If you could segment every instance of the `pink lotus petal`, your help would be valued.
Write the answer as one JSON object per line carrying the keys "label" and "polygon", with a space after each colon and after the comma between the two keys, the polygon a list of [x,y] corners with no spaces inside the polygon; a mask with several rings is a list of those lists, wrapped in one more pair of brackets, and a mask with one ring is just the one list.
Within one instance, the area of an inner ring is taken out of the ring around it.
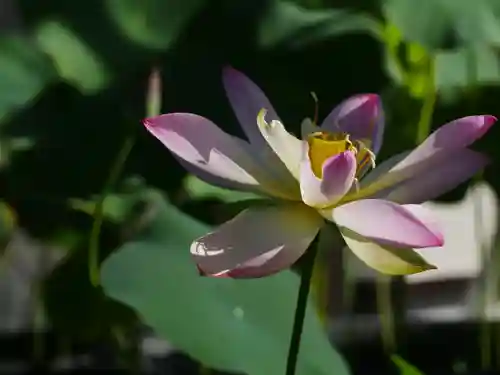
{"label": "pink lotus petal", "polygon": [[333,132],[346,132],[351,135],[351,139],[369,139],[372,143],[371,148],[376,154],[381,147],[385,122],[384,115],[379,96],[375,94],[360,94],[347,99],[333,109],[331,113],[326,117],[321,126],[325,130]]}
{"label": "pink lotus petal", "polygon": [[340,206],[333,209],[332,214],[333,221],[340,227],[344,227],[372,241],[377,242],[382,245],[407,248],[419,248],[437,246],[442,246],[443,240],[441,233],[437,232],[433,226],[429,226],[413,212],[403,206],[397,204],[386,200],[374,199],[363,199],[365,200],[354,201]]}
{"label": "pink lotus petal", "polygon": [[223,71],[223,82],[226,93],[235,114],[242,128],[256,152],[254,154],[255,158],[276,176],[280,179],[290,181],[289,170],[268,143],[268,141],[263,135],[257,124],[257,119],[258,115],[262,109],[266,110],[266,119],[270,124],[274,121],[280,121],[279,117],[268,99],[258,86],[242,73],[230,67],[226,67]]}
{"label": "pink lotus petal", "polygon": [[414,150],[402,161],[393,168],[393,170],[399,170],[428,158],[442,152],[451,152],[457,149],[465,148],[484,135],[497,120],[494,116],[488,115],[483,115],[479,116],[471,116],[458,119],[444,125],[435,131],[420,145]]}
{"label": "pink lotus petal", "polygon": [[315,176],[311,168],[308,152],[304,152],[304,159],[301,163],[300,176],[300,184],[302,199],[307,205],[314,207],[325,207],[333,204],[342,198],[351,188],[353,184],[357,167],[356,158],[353,152],[349,151],[345,151],[326,160],[322,167],[323,174],[321,179]]}
{"label": "pink lotus petal", "polygon": [[313,210],[302,204],[290,204],[285,205],[250,208],[224,224],[214,231],[196,240],[191,247],[191,252],[199,268],[206,275],[238,277],[258,277],[272,274],[288,267],[298,260],[315,237],[323,223],[323,219]]}
{"label": "pink lotus petal", "polygon": [[376,165],[376,167],[368,172],[361,180],[360,185],[362,188],[376,181],[380,178],[387,174],[392,168],[398,164],[405,158],[409,155],[411,151],[407,151],[394,155],[385,160],[380,164]]}
{"label": "pink lotus petal", "polygon": [[422,203],[434,199],[451,190],[473,176],[487,165],[489,160],[485,155],[468,149],[460,149],[449,154],[447,158],[439,162],[435,163],[429,168],[404,181],[380,195],[389,200],[400,203]]}
{"label": "pink lotus petal", "polygon": [[193,173],[210,183],[232,188],[243,190],[261,191],[275,196],[286,197],[290,195],[286,191],[286,185],[280,186],[278,182],[272,180],[272,176],[252,157],[252,151],[249,144],[224,132],[209,120],[195,114],[183,113],[172,113],[145,119],[144,124],[149,132],[162,142],[177,158],[183,160],[182,164]]}

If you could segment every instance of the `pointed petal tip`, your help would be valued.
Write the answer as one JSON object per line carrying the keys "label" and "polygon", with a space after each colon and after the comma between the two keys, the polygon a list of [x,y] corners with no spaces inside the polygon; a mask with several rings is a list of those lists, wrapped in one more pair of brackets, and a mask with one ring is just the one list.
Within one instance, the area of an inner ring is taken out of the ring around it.
{"label": "pointed petal tip", "polygon": [[142,123],[145,127],[150,128],[155,127],[159,124],[160,120],[161,120],[169,116],[173,115],[175,114],[159,114],[161,115],[147,117],[142,120]]}
{"label": "pointed petal tip", "polygon": [[435,244],[434,244],[429,247],[443,247],[445,243],[445,240],[443,235],[441,232],[437,233],[433,232],[433,233],[435,237]]}
{"label": "pointed petal tip", "polygon": [[367,100],[378,104],[381,102],[381,99],[379,95],[374,93],[366,93],[364,94],[360,94],[361,97],[363,97],[363,96],[367,98]]}
{"label": "pointed petal tip", "polygon": [[358,94],[351,97],[346,100],[353,99],[364,99],[365,104],[366,103],[370,103],[372,106],[372,108],[376,108],[381,106],[381,99],[379,95],[374,93],[361,93],[363,94]]}
{"label": "pointed petal tip", "polygon": [[143,125],[147,128],[153,127],[154,125],[153,119],[151,118],[146,118],[141,121]]}
{"label": "pointed petal tip", "polygon": [[494,124],[494,123],[498,121],[497,117],[496,117],[492,115],[483,115],[482,118],[483,116],[486,125],[490,126]]}
{"label": "pointed petal tip", "polygon": [[222,68],[222,75],[224,80],[229,79],[235,79],[242,78],[246,78],[246,77],[243,73],[238,70],[234,68],[230,65],[227,65]]}
{"label": "pointed petal tip", "polygon": [[408,276],[422,273],[427,271],[436,270],[438,269],[438,267],[432,264],[428,263],[427,264],[416,267],[414,267],[410,270],[407,272],[405,272],[397,275],[401,276]]}

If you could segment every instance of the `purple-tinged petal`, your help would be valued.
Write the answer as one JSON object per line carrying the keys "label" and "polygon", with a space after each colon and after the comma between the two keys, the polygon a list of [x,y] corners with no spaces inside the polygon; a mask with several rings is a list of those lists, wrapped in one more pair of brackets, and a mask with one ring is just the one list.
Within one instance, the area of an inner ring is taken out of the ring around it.
{"label": "purple-tinged petal", "polygon": [[279,117],[268,99],[258,86],[242,73],[230,67],[225,67],[223,71],[223,82],[226,93],[236,116],[251,143],[261,148],[267,148],[267,142],[262,136],[257,126],[257,116],[262,109],[266,109],[267,113],[266,118],[270,121],[280,121]]}
{"label": "purple-tinged petal", "polygon": [[494,116],[488,115],[482,115],[480,116],[471,116],[458,119],[448,123],[442,126],[431,134],[425,141],[414,150],[402,161],[393,168],[393,170],[399,170],[405,168],[410,165],[417,163],[441,152],[451,152],[457,149],[465,148],[484,135],[497,120]]}
{"label": "purple-tinged petal", "polygon": [[345,132],[351,135],[351,139],[369,140],[371,144],[369,145],[373,152],[377,153],[380,149],[382,142],[385,122],[385,118],[379,96],[375,94],[360,94],[347,99],[333,109],[331,113],[326,117],[321,126],[325,130],[332,132]]}
{"label": "purple-tinged petal", "polygon": [[195,114],[181,113],[172,113],[145,119],[144,124],[149,132],[162,142],[177,158],[183,160],[182,164],[199,177],[210,183],[244,190],[259,191],[284,198],[290,196],[286,185],[280,186],[260,164],[256,162],[252,156],[252,151],[249,144],[224,132],[209,120]]}
{"label": "purple-tinged petal", "polygon": [[411,151],[406,151],[392,156],[376,166],[377,167],[371,170],[361,179],[360,186],[362,188],[369,185],[388,173],[391,169],[409,155]]}
{"label": "purple-tinged petal", "polygon": [[289,174],[289,170],[270,146],[267,139],[262,134],[257,123],[257,116],[263,108],[266,112],[266,118],[269,122],[280,121],[279,117],[268,99],[258,86],[242,73],[230,67],[223,68],[223,83],[228,99],[241,126],[252,146],[256,151],[254,156],[263,165],[275,176],[282,180],[287,184],[293,182]]}
{"label": "purple-tinged petal", "polygon": [[421,203],[427,200],[433,199],[445,193],[474,175],[478,171],[487,165],[488,157],[466,148],[462,148],[444,152],[439,152],[419,161],[401,168],[395,168],[394,165],[399,166],[408,153],[403,153],[390,158],[372,171],[362,180],[360,185],[361,189],[346,196],[344,202],[366,198],[381,198],[403,203]]}
{"label": "purple-tinged petal", "polygon": [[[322,178],[318,178],[314,173],[311,167],[311,163],[308,156],[309,154],[306,149],[302,163],[301,161],[300,176],[300,188],[303,202],[310,206],[319,208],[328,206],[333,204],[342,198],[351,188],[354,182],[357,167],[356,162],[356,157],[352,151],[346,151],[331,157],[324,162],[322,168]],[[308,143],[304,143],[306,148]]]}
{"label": "purple-tinged petal", "polygon": [[[384,246],[403,248],[420,248],[436,246],[442,246],[443,242],[442,234],[433,225],[429,226],[415,214],[415,210],[406,209],[404,206],[385,200],[375,199],[366,199],[364,200],[354,201],[337,207],[332,210],[331,218],[340,227],[346,228],[372,241]],[[427,222],[429,218],[424,218]]]}
{"label": "purple-tinged petal", "polygon": [[430,264],[420,255],[411,248],[401,248],[378,244],[346,228],[340,228],[340,231],[349,249],[362,261],[368,266],[383,274],[394,275],[407,275],[414,274],[433,269],[436,269],[436,266]]}
{"label": "purple-tinged petal", "polygon": [[245,277],[258,277],[272,274],[288,267],[300,258],[315,237],[323,223],[323,219],[313,210],[302,204],[290,204],[275,206],[254,207],[244,211],[212,232],[196,240],[191,247],[191,252],[202,274],[210,276]]}
{"label": "purple-tinged petal", "polygon": [[385,199],[400,203],[422,203],[434,199],[451,190],[473,176],[487,165],[489,160],[485,155],[468,149],[460,149],[450,154],[446,159],[435,164],[431,167],[418,173],[412,178],[406,180],[383,192],[379,195]]}

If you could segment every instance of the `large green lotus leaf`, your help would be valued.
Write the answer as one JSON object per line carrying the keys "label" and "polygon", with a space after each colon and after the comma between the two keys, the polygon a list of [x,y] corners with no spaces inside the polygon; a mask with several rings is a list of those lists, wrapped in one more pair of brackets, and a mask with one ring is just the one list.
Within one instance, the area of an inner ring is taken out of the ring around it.
{"label": "large green lotus leaf", "polygon": [[[210,228],[192,219],[164,201],[158,193],[150,192],[148,199],[155,203],[156,215],[150,225],[139,237],[120,248],[103,263],[101,272],[103,288],[108,295],[136,309],[146,323],[152,326],[159,335],[210,367],[244,372],[253,375],[284,374],[300,277],[290,271],[284,271],[272,277],[250,280],[221,279],[200,277],[189,253],[189,245],[194,238],[208,232]],[[349,374],[344,361],[331,345],[310,301],[308,307],[298,364],[297,374],[310,375],[330,374],[341,375]]]}
{"label": "large green lotus leaf", "polygon": [[267,48],[279,46],[289,48],[298,48],[310,44],[318,43],[330,38],[352,33],[367,33],[378,35],[381,30],[380,26],[376,20],[368,16],[341,9],[307,9],[288,1],[272,0],[260,21],[258,31],[258,41],[262,47]]}
{"label": "large green lotus leaf", "polygon": [[478,85],[498,84],[500,81],[500,61],[494,49],[487,46],[475,46],[477,47],[462,48],[450,51],[436,53],[436,84],[438,89],[463,88],[468,86],[472,87]]}
{"label": "large green lotus leaf", "polygon": [[405,40],[419,43],[429,48],[441,48],[454,39],[460,43],[470,45],[483,44],[500,46],[500,7],[497,0],[478,0],[473,2],[466,0],[419,0],[418,5],[412,0],[383,0],[383,7],[386,18],[400,30]]}
{"label": "large green lotus leaf", "polygon": [[144,0],[140,1],[134,0],[106,0],[105,3],[110,16],[115,23],[126,36],[135,42],[153,49],[162,49],[170,47],[175,42],[189,22],[202,8],[206,2],[205,0]]}

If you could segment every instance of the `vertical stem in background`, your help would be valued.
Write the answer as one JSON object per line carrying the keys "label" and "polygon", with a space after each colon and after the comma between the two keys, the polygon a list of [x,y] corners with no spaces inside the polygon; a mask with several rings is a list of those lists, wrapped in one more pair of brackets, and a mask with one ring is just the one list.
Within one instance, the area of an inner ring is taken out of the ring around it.
{"label": "vertical stem in background", "polygon": [[392,278],[386,275],[378,274],[376,276],[376,303],[377,303],[379,319],[381,328],[381,337],[383,346],[386,353],[394,353],[396,348],[396,342],[394,322],[394,315],[392,307],[392,297],[391,290]]}
{"label": "vertical stem in background", "polygon": [[[395,350],[397,344],[396,341],[394,321],[394,315],[392,307],[393,303],[392,299],[391,286],[392,282],[404,282],[401,277],[393,278],[383,275],[377,275],[376,287],[377,303],[377,308],[381,323],[382,337],[384,348],[387,352],[391,352]],[[427,76],[425,88],[425,93],[422,99],[422,106],[420,111],[415,142],[417,145],[424,141],[430,133],[433,113],[437,97],[435,81],[435,64],[434,57],[422,50],[427,68]],[[408,74],[403,70],[402,74],[406,77]],[[406,78],[405,82],[409,83],[412,81]],[[396,60],[398,56],[393,56]],[[398,66],[402,69],[401,65]]]}
{"label": "vertical stem in background", "polygon": [[[89,266],[89,277],[93,286],[98,286],[100,282],[99,271],[99,244],[100,232],[104,217],[104,204],[107,196],[111,193],[117,182],[122,172],[124,165],[129,154],[132,149],[135,142],[135,130],[131,135],[127,136],[117,156],[112,165],[111,170],[100,196],[95,206],[93,215],[94,219],[91,231],[89,242],[88,258]],[[161,79],[159,70],[155,69],[151,72],[146,99],[146,108],[147,116],[153,116],[160,113],[161,99]]]}
{"label": "vertical stem in background", "polygon": [[488,300],[491,283],[489,271],[492,268],[487,265],[487,259],[488,255],[483,242],[479,235],[482,227],[481,223],[482,215],[482,203],[479,199],[479,202],[475,202],[474,207],[474,226],[476,237],[475,239],[476,243],[481,243],[482,266],[484,271],[480,294],[479,298],[480,304],[479,308],[480,312],[480,332],[479,339],[481,363],[481,369],[485,371],[491,369],[492,359],[492,346],[493,340],[487,313],[488,305]]}
{"label": "vertical stem in background", "polygon": [[318,250],[318,235],[308,249],[302,258],[301,281],[299,289],[291,337],[288,354],[285,375],[294,375],[295,373],[300,346],[303,326],[306,312],[309,293],[315,260]]}
{"label": "vertical stem in background", "polygon": [[[491,254],[484,244],[484,240],[480,234],[482,230],[482,201],[479,199],[474,202],[474,224],[475,242],[481,244],[481,250],[482,280],[480,280],[479,304],[478,309],[480,321],[479,343],[481,363],[481,369],[485,371],[490,370],[492,366],[492,345],[494,340],[489,322],[487,313],[490,293],[492,292],[494,278],[496,273],[493,267],[490,266],[490,262],[495,260],[489,259]],[[475,182],[481,181],[483,173],[482,171],[474,177]],[[493,275],[490,273],[493,269]]]}
{"label": "vertical stem in background", "polygon": [[424,97],[420,113],[419,120],[417,127],[417,131],[416,142],[417,145],[421,143],[426,139],[430,132],[431,128],[432,118],[437,97],[435,83],[435,64],[433,56],[428,56],[428,77],[427,82],[426,93]]}

